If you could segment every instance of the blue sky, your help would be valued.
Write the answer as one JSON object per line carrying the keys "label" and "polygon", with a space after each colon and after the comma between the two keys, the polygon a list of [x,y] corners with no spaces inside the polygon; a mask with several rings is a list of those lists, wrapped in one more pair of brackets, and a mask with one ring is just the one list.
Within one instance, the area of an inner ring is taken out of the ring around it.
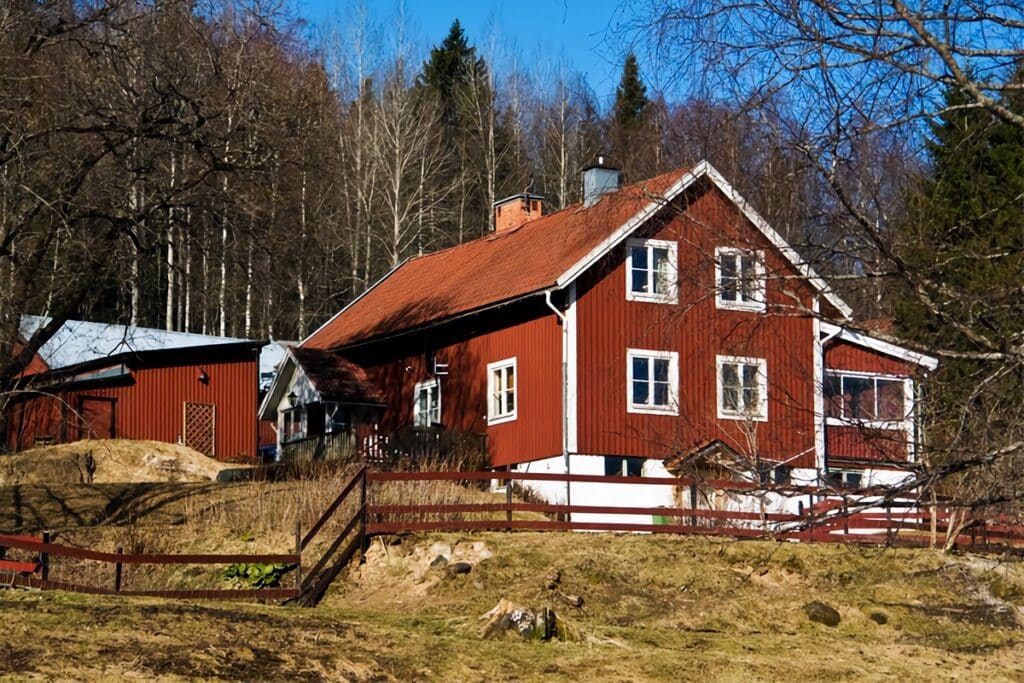
{"label": "blue sky", "polygon": [[[519,0],[515,2],[502,2],[498,0],[405,0],[405,13],[413,33],[426,47],[440,43],[456,18],[460,20],[471,42],[481,48],[486,56],[490,44],[498,45],[498,54],[493,57],[497,73],[501,73],[503,60],[556,63],[561,59],[572,69],[583,72],[601,104],[606,105],[612,97],[620,75],[624,49],[617,39],[616,30],[622,23],[621,0]],[[294,0],[300,15],[316,27],[323,28],[332,23],[344,21],[358,5],[358,0]],[[373,18],[382,21],[396,14],[398,3],[393,0],[364,0]]]}

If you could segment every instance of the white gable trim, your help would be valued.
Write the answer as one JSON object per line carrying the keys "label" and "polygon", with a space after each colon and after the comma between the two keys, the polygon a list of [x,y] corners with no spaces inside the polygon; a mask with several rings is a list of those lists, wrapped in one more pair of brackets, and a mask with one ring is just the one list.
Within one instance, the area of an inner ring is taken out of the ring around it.
{"label": "white gable trim", "polygon": [[699,163],[665,191],[661,197],[651,202],[571,267],[556,281],[556,287],[561,288],[573,281],[608,253],[649,218],[702,177],[708,177],[740,211],[783,255],[814,288],[847,319],[852,318],[852,310],[799,255],[745,200],[707,160]]}
{"label": "white gable trim", "polygon": [[852,344],[873,350],[885,355],[916,364],[935,371],[938,365],[938,359],[928,355],[913,351],[904,347],[869,336],[860,332],[822,321],[820,331],[830,337],[837,337]]}
{"label": "white gable trim", "polygon": [[327,327],[354,305],[403,266],[411,259],[407,258],[395,266],[347,304],[339,311],[301,341],[298,345],[302,346],[310,339]]}
{"label": "white gable trim", "polygon": [[[291,384],[296,372],[305,372],[292,351],[292,347],[286,347],[285,352],[285,358],[277,372],[258,410],[258,416],[262,419],[276,419],[277,413],[277,407],[281,399],[281,395]],[[316,387],[312,377],[305,375],[311,389],[318,394],[320,390]],[[265,411],[274,411],[269,414]]]}

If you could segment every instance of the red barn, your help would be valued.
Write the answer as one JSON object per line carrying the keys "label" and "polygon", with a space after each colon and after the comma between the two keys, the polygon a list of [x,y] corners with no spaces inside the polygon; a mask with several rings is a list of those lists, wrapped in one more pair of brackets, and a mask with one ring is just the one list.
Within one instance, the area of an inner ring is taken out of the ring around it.
{"label": "red barn", "polygon": [[[801,257],[706,162],[620,189],[618,171],[599,164],[584,170],[585,202],[543,217],[539,197],[520,194],[495,203],[497,232],[471,242],[404,262],[301,343],[301,348],[331,352],[359,368],[384,398],[380,430],[437,424],[451,430],[485,434],[493,466],[581,474],[638,474],[667,476],[665,463],[696,466],[727,451],[744,463],[747,475],[814,483],[837,476],[862,485],[892,481],[914,456],[913,380],[921,368],[935,367],[934,359],[841,328],[853,313]],[[573,485],[574,503],[604,496],[598,485]],[[637,486],[636,496],[648,504],[661,495],[669,505],[675,493]],[[282,387],[294,385],[300,366],[274,380]],[[563,489],[541,490],[549,499],[565,498]],[[277,406],[264,403],[263,416],[271,418]]]}
{"label": "red barn", "polygon": [[184,444],[218,459],[253,459],[257,451],[258,358],[262,342],[238,341],[199,346],[122,352],[23,377],[18,392],[6,411],[6,446],[17,451],[41,443],[57,443],[86,438],[121,438],[154,440]]}

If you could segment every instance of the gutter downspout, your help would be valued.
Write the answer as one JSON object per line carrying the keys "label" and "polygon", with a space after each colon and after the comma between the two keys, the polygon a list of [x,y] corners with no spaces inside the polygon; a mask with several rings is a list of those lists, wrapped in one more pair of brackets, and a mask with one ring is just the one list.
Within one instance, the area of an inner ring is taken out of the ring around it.
{"label": "gutter downspout", "polygon": [[[568,335],[569,331],[566,316],[553,304],[551,296],[552,290],[544,291],[546,305],[554,312],[560,323],[562,330],[562,441],[562,451],[566,475],[570,475],[570,458],[568,446],[568,356],[569,342]],[[566,480],[566,505],[571,506],[571,490],[570,481]],[[567,521],[571,521],[571,513],[567,513]]]}

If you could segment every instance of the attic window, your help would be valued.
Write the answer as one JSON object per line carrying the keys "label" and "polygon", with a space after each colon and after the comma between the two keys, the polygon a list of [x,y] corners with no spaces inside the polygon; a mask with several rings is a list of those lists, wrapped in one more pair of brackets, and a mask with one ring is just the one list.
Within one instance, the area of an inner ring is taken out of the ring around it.
{"label": "attic window", "polygon": [[675,241],[631,239],[627,241],[626,279],[627,300],[661,303],[676,303],[678,295],[678,245]]}
{"label": "attic window", "polygon": [[718,247],[715,253],[715,275],[717,308],[724,309],[755,311],[764,311],[766,307],[764,259],[764,252],[756,250],[744,250],[728,247]]}

